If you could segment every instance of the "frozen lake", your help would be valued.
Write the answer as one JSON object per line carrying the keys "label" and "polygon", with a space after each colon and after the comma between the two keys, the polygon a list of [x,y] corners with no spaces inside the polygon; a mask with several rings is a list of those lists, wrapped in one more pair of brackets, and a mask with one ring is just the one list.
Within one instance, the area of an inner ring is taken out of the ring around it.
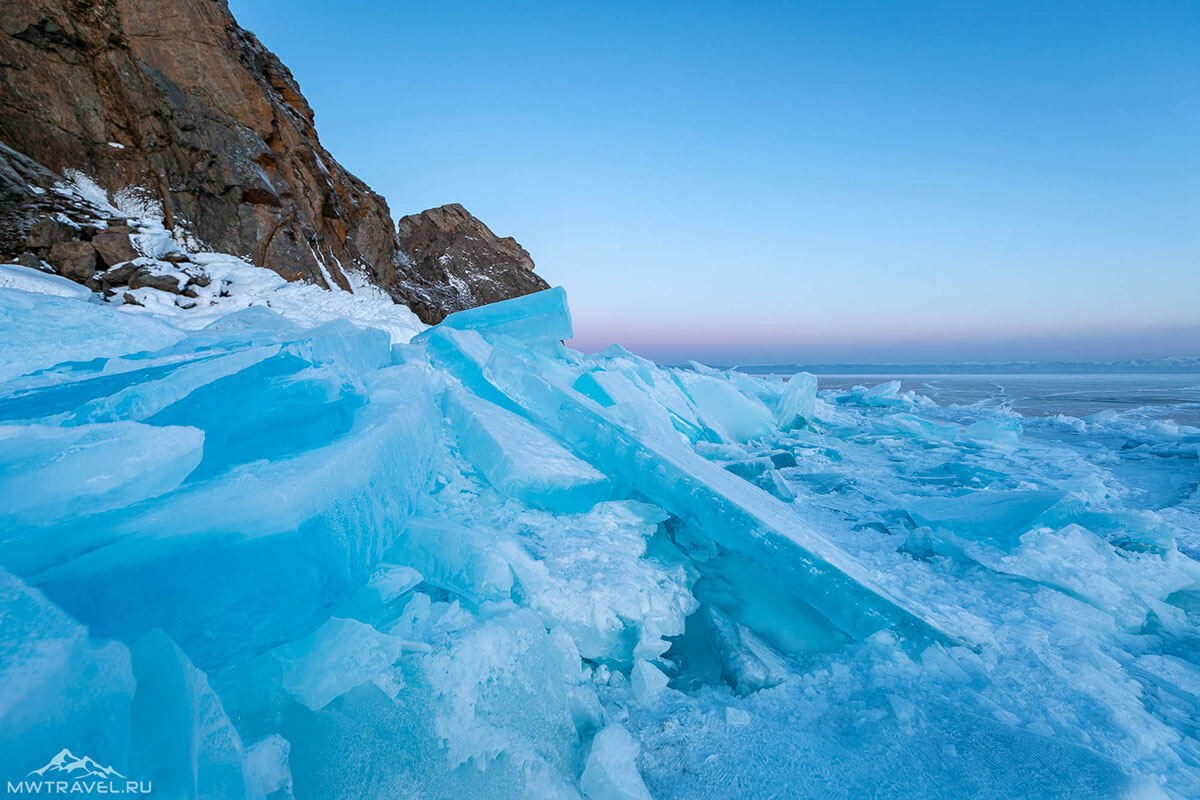
{"label": "frozen lake", "polygon": [[1059,414],[1081,418],[1106,411],[1113,411],[1132,420],[1170,419],[1185,425],[1200,426],[1200,374],[1043,374],[979,375],[915,374],[911,375],[851,374],[818,375],[819,388],[847,390],[857,385],[873,385],[899,379],[902,391],[912,391],[928,397],[941,405],[1007,405],[1024,416],[1055,416]]}

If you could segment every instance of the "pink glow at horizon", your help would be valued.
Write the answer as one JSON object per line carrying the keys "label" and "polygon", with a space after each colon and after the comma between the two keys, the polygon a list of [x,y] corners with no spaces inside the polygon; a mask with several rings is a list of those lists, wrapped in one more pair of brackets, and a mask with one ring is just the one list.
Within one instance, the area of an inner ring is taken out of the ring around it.
{"label": "pink glow at horizon", "polygon": [[721,331],[668,330],[633,326],[620,332],[580,331],[567,345],[585,352],[597,352],[615,344],[662,363],[683,363],[690,360],[723,365],[745,364],[934,363],[965,361],[1113,361],[1200,353],[1200,325],[1122,330],[1044,330],[1015,335],[1011,332],[976,332],[963,336],[947,336],[944,332],[909,330],[883,341],[874,333],[865,333],[858,337],[840,337],[828,331],[763,336],[757,329],[750,335],[726,334]]}

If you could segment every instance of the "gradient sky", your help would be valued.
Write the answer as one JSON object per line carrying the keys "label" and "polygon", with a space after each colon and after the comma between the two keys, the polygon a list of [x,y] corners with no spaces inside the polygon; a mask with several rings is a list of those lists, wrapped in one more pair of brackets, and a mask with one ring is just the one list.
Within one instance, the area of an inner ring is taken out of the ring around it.
{"label": "gradient sky", "polygon": [[1200,2],[903,3],[899,2],[606,3],[384,2],[377,0],[230,0],[235,15],[290,66],[315,111],[322,142],[346,166],[387,198],[394,216],[459,201],[496,231],[526,245],[544,278],[568,289],[582,350],[617,342],[668,362],[690,357],[725,363],[1076,358],[1088,360],[1200,352]]}

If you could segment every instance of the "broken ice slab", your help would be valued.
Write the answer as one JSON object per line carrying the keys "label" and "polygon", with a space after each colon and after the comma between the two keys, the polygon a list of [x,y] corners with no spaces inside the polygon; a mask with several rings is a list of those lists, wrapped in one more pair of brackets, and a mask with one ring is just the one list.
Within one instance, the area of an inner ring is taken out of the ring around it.
{"label": "broken ice slab", "polygon": [[1119,552],[1110,544],[1079,524],[1070,524],[1058,531],[1040,526],[1020,537],[1020,545],[1009,554],[975,547],[969,554],[977,562],[1000,573],[1020,576],[1055,588],[1112,616],[1122,628],[1131,631],[1141,630],[1151,612],[1160,617],[1160,623],[1169,625],[1172,615],[1162,601],[1174,593],[1200,584],[1200,563],[1188,558],[1164,559],[1158,556]]}
{"label": "broken ice slab", "polygon": [[[79,362],[65,362],[23,377],[4,382],[0,393],[0,421],[42,421],[48,424],[78,424],[107,421],[102,415],[74,418],[71,413],[113,397],[120,399],[126,391],[135,392],[185,367],[205,364],[228,354],[217,351],[197,352],[193,346],[181,352],[172,347],[152,354],[139,353]],[[132,414],[140,410],[131,402],[127,407]]]}
{"label": "broken ice slab", "polygon": [[822,535],[808,527],[790,507],[768,493],[699,456],[678,437],[630,429],[599,404],[566,385],[553,383],[518,350],[493,347],[478,333],[436,329],[431,335],[431,352],[436,360],[474,389],[504,397],[589,462],[668,511],[721,546],[745,558],[795,592],[846,634],[859,639],[890,626],[909,638],[959,642],[943,621],[911,600],[898,598],[877,583],[865,568]]}
{"label": "broken ice slab", "polygon": [[334,615],[340,617],[351,618],[370,623],[375,622],[406,597],[410,591],[422,582],[423,577],[421,573],[409,566],[384,563],[378,566],[366,584],[358,590],[335,610]]}
{"label": "broken ice slab", "polygon": [[191,664],[184,653],[160,630],[154,630],[131,647],[137,688],[131,708],[132,736],[129,771],[141,781],[149,782],[156,793],[177,797],[243,798],[246,780],[242,768],[245,752],[239,735],[204,673]]}
{"label": "broken ice slab", "polygon": [[586,510],[609,495],[610,487],[608,479],[590,465],[575,456],[530,422],[514,413],[459,389],[453,388],[445,393],[445,412],[456,432],[460,450],[499,492],[531,506],[567,513]]}
{"label": "broken ice slab", "polygon": [[128,648],[117,642],[98,643],[88,638],[88,630],[46,598],[44,594],[0,568],[0,775],[22,777],[69,743],[80,755],[95,753],[97,758],[123,756],[129,743],[129,714],[135,687]]}
{"label": "broken ice slab", "polygon": [[[210,328],[189,338],[173,349],[188,348],[206,356],[182,363],[161,352],[154,355],[155,368],[84,381],[80,385],[51,387],[40,393],[63,395],[57,402],[99,393],[66,415],[65,424],[121,418],[144,420],[153,425],[190,425],[205,432],[204,458],[189,480],[214,476],[234,465],[266,458],[277,458],[326,443],[351,428],[354,412],[365,400],[360,376],[391,361],[390,341],[383,331],[359,329],[344,323],[330,323],[306,330],[278,331],[290,340],[250,346],[243,345],[246,333],[238,326],[228,330]],[[106,393],[103,386],[106,382],[114,384]]]}
{"label": "broken ice slab", "polygon": [[413,342],[427,340],[431,331],[441,328],[478,331],[482,333],[506,335],[524,342],[555,342],[573,338],[573,328],[565,291],[561,286],[538,292],[449,314],[440,324],[414,337]]}
{"label": "broken ice slab", "polygon": [[704,421],[727,442],[745,442],[772,434],[775,428],[771,413],[763,403],[740,392],[727,381],[709,375],[681,372],[678,376],[685,390],[697,407]]}
{"label": "broken ice slab", "polygon": [[784,430],[804,426],[814,419],[818,384],[816,376],[805,372],[798,372],[789,379],[779,400],[776,412],[776,419],[780,428]]}
{"label": "broken ice slab", "polygon": [[914,405],[914,401],[910,393],[900,394],[901,380],[892,380],[869,388],[862,386],[856,386],[847,393],[839,394],[836,398],[836,403],[858,405],[866,407],[897,408],[910,408]]}
{"label": "broken ice slab", "polygon": [[366,401],[365,392],[356,379],[334,365],[314,366],[287,351],[199,387],[146,421],[154,425],[191,424],[205,431],[204,458],[189,480],[213,477],[236,465],[267,459],[278,459],[294,453],[320,447],[351,430],[356,412]]}
{"label": "broken ice slab", "polygon": [[275,649],[272,654],[282,667],[282,687],[310,710],[320,710],[342,694],[367,681],[374,682],[385,694],[394,695],[397,689],[392,676],[392,666],[404,650],[402,639],[379,632],[371,626],[355,620],[330,617],[312,634]]}
{"label": "broken ice slab", "polygon": [[661,413],[669,424],[693,442],[704,436],[720,438],[715,432],[711,432],[700,419],[694,403],[685,393],[677,377],[670,372],[659,368],[651,362],[636,357],[622,351],[613,355],[606,355],[609,351],[591,358],[596,367],[582,374],[573,384],[573,388],[606,407],[620,404],[635,405],[651,414]]}
{"label": "broken ice slab", "polygon": [[640,747],[624,727],[612,722],[594,737],[586,764],[580,780],[580,785],[586,797],[592,800],[651,800],[651,796],[644,783],[636,764]]}
{"label": "broken ice slab", "polygon": [[0,425],[0,552],[4,552],[5,544],[25,526],[41,525],[123,506],[175,490],[200,461],[205,434],[193,427],[171,426],[159,427],[124,421],[64,428],[41,425]]}
{"label": "broken ice slab", "polygon": [[956,535],[973,540],[989,540],[1003,546],[1013,546],[1022,534],[1028,531],[1042,515],[1065,497],[1066,493],[1057,489],[1038,490],[978,490],[954,497],[914,497],[904,508],[921,525],[953,531]]}
{"label": "broken ice slab", "polygon": [[1129,666],[1129,671],[1144,682],[1152,683],[1180,699],[1189,702],[1195,709],[1200,709],[1200,665],[1169,655],[1148,654],[1137,657]]}
{"label": "broken ice slab", "polygon": [[302,635],[365,579],[399,534],[417,499],[427,489],[441,416],[428,393],[428,374],[408,365],[380,370],[370,386],[371,402],[358,412],[352,429],[332,443],[290,458],[239,466],[219,478],[190,484],[157,500],[35,532],[56,542],[52,551],[31,541],[20,551],[6,551],[3,559],[99,635],[133,640],[155,627],[162,628],[202,670]]}
{"label": "broken ice slab", "polygon": [[271,734],[251,744],[247,748],[243,769],[246,779],[247,795],[252,798],[263,797],[269,800],[293,800],[293,781],[289,765],[290,743],[278,734]]}
{"label": "broken ice slab", "polygon": [[243,371],[278,353],[278,346],[262,346],[242,349],[213,357],[197,358],[172,370],[162,377],[125,386],[111,394],[90,400],[71,412],[63,424],[76,425],[91,422],[108,422],[118,420],[143,420],[157,413],[202,387]]}
{"label": "broken ice slab", "polygon": [[[438,645],[423,653],[406,651],[389,679],[383,669],[316,712],[296,702],[284,711],[279,732],[290,744],[290,771],[304,795],[319,798],[401,797],[524,800],[528,798],[578,798],[578,793],[560,777],[581,770],[573,711],[575,691],[586,691],[579,656],[562,631],[548,631],[532,611],[515,609],[494,613],[483,621],[460,609],[451,647]],[[366,661],[382,666],[382,659],[365,649]],[[350,662],[355,672],[372,672],[356,661]]]}
{"label": "broken ice slab", "polygon": [[[149,353],[136,351],[132,344],[115,349],[111,354],[80,362],[66,362],[5,383],[0,398],[0,420],[41,420],[66,425],[122,419],[144,420],[205,387],[249,369],[273,356],[290,359],[296,373],[304,365],[323,366],[336,365],[340,371],[355,375],[386,365],[392,360],[388,337],[381,331],[360,329],[343,322],[329,323],[305,330],[264,309],[250,308],[229,316],[167,347]],[[237,414],[225,414],[235,423],[246,418],[248,409],[258,409],[258,403],[244,401]],[[234,380],[229,382],[243,391],[256,385],[251,380]],[[241,323],[261,323],[262,328],[249,328]]]}
{"label": "broken ice slab", "polygon": [[0,364],[0,382],[69,361],[83,361],[163,348],[183,338],[184,333],[173,327],[147,317],[128,315],[111,306],[74,298],[51,296],[0,288],[0,351],[5,355]]}
{"label": "broken ice slab", "polygon": [[585,514],[569,515],[527,512],[518,519],[524,538],[520,545],[500,546],[508,558],[518,591],[513,593],[540,613],[548,627],[560,626],[569,633],[584,658],[626,668],[637,658],[656,659],[670,646],[665,638],[683,634],[687,617],[696,608],[682,554],[660,541],[651,557],[645,557],[667,513],[647,503],[629,500],[603,502]]}
{"label": "broken ice slab", "polygon": [[508,562],[497,549],[491,532],[476,526],[467,527],[443,517],[429,517],[417,517],[409,521],[401,538],[388,554],[389,559],[408,564],[420,572],[426,582],[461,595],[477,605],[486,601],[510,598],[513,578]]}
{"label": "broken ice slab", "polygon": [[1020,445],[1023,431],[1022,424],[1016,419],[982,419],[967,426],[963,432],[964,438],[983,446],[990,446],[1000,449],[1011,450]]}
{"label": "broken ice slab", "polygon": [[884,432],[895,432],[917,439],[921,439],[952,442],[958,437],[960,430],[959,426],[952,422],[942,422],[926,419],[909,414],[900,413],[888,415],[875,421],[875,428]]}

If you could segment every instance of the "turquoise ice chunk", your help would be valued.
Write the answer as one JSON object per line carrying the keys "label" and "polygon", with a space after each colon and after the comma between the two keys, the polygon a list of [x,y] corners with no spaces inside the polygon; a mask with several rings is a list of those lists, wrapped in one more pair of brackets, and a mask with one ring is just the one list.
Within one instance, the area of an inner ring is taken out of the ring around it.
{"label": "turquoise ice chunk", "polygon": [[245,753],[241,738],[205,676],[161,630],[154,630],[132,646],[134,676],[138,684],[131,711],[133,731],[128,776],[151,784],[154,794],[177,797],[197,797],[239,800],[246,797],[246,780],[242,770]]}
{"label": "turquoise ice chunk", "polygon": [[416,336],[413,341],[423,341],[439,328],[449,328],[461,330],[474,330],[488,334],[502,334],[526,342],[553,342],[573,338],[573,328],[565,290],[560,286],[539,292],[450,314],[438,325]]}
{"label": "turquoise ice chunk", "polygon": [[441,418],[426,386],[428,374],[412,366],[382,369],[370,385],[371,402],[356,416],[353,428],[336,441],[291,457],[240,466],[216,479],[192,483],[151,503],[114,511],[41,532],[55,541],[54,549],[34,546],[2,553],[5,562],[19,564],[22,574],[101,635],[132,640],[155,628],[163,628],[201,669],[298,637],[362,584],[402,530],[419,497],[427,491]]}
{"label": "turquoise ice chunk", "polygon": [[5,780],[18,780],[44,765],[66,746],[78,757],[88,756],[121,770],[128,752],[130,703],[136,687],[126,646],[115,642],[99,643],[89,638],[87,629],[32,587],[0,568],[0,775]]}
{"label": "turquoise ice chunk", "polygon": [[681,371],[679,378],[685,390],[693,401],[705,423],[726,441],[735,442],[744,442],[770,435],[776,429],[771,413],[761,401],[747,396],[736,389],[731,383],[714,376]]}
{"label": "turquoise ice chunk", "polygon": [[445,396],[446,413],[457,434],[460,450],[502,494],[539,508],[564,512],[583,511],[607,497],[610,491],[610,482],[603,474],[568,451],[545,432],[519,416],[460,389],[450,389]]}
{"label": "turquoise ice chunk", "polygon": [[805,372],[798,372],[789,379],[778,402],[776,413],[776,419],[780,428],[785,430],[806,425],[815,418],[815,408],[818,382],[816,376]]}
{"label": "turquoise ice chunk", "polygon": [[865,567],[819,533],[809,528],[786,503],[696,454],[676,433],[635,432],[617,420],[602,406],[569,387],[552,383],[517,352],[492,346],[480,338],[470,350],[461,348],[437,350],[434,355],[448,370],[470,380],[486,383],[493,391],[502,394],[578,454],[611,477],[624,482],[695,529],[704,531],[714,542],[742,556],[789,587],[845,633],[860,639],[889,626],[911,639],[960,642],[961,637],[948,631],[948,624],[931,611],[899,597],[878,584]]}
{"label": "turquoise ice chunk", "polygon": [[5,356],[0,362],[0,382],[66,362],[77,362],[163,348],[183,338],[182,332],[166,323],[147,317],[120,312],[116,307],[75,298],[59,297],[0,288],[0,352]]}
{"label": "turquoise ice chunk", "polygon": [[201,460],[205,434],[192,426],[155,427],[128,420],[64,428],[42,425],[0,425],[0,554],[11,537],[26,533],[29,526],[48,525],[85,514],[93,514],[159,496],[177,488]]}
{"label": "turquoise ice chunk", "polygon": [[1013,546],[1021,535],[1028,531],[1042,515],[1065,497],[1067,493],[1057,489],[1037,490],[978,490],[954,497],[932,497],[914,498],[905,510],[921,525],[949,530],[964,538],[975,540],[989,540],[1004,545]]}

